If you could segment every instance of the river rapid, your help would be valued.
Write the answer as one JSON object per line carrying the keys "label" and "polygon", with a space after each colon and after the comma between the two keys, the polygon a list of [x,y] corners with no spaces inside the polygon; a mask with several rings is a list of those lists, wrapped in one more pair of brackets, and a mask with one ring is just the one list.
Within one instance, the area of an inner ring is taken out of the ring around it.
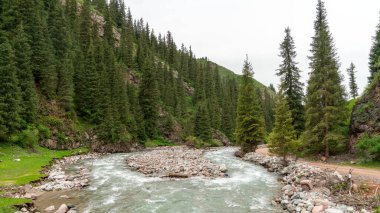
{"label": "river rapid", "polygon": [[119,154],[115,154],[104,156],[99,159],[80,162],[80,166],[84,165],[89,168],[91,172],[90,179],[90,186],[76,193],[77,198],[81,204],[77,206],[80,212],[91,213],[102,213],[106,212],[119,213],[129,212],[138,213],[152,212],[161,213],[185,213],[192,212],[201,213],[206,212],[231,213],[240,213],[253,212],[257,213],[278,212],[282,212],[276,207],[272,206],[271,201],[274,196],[279,193],[281,185],[277,181],[277,176],[268,172],[263,168],[235,157],[233,154],[237,149],[231,147],[207,151],[204,156],[217,164],[225,164],[228,169],[228,173],[229,177],[223,178],[209,179],[200,177],[184,179],[168,179],[148,177],[127,168],[125,161],[128,157],[137,153]]}

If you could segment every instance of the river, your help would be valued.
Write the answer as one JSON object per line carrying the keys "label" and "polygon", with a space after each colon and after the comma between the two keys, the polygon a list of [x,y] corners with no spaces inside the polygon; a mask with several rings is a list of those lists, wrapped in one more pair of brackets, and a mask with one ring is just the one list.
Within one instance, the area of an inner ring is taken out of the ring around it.
{"label": "river", "polygon": [[217,164],[225,164],[228,169],[228,178],[207,179],[198,177],[194,178],[175,180],[147,177],[139,173],[129,170],[126,166],[125,159],[135,153],[107,155],[99,159],[82,162],[80,164],[86,164],[91,170],[90,186],[80,191],[77,195],[81,202],[79,206],[80,212],[91,213],[122,213],[126,212],[141,213],[149,212],[166,213],[182,213],[194,212],[198,213],[209,212],[227,213],[253,212],[258,213],[279,212],[278,208],[271,205],[271,201],[274,195],[278,193],[280,185],[277,181],[277,176],[272,173],[268,173],[266,169],[238,159],[233,154],[237,148],[223,148],[205,152],[205,156]]}

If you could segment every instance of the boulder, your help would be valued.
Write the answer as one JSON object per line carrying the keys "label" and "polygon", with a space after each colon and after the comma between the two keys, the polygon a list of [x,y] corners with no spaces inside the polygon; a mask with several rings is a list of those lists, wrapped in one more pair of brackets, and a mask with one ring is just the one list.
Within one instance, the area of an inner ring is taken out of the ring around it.
{"label": "boulder", "polygon": [[58,210],[54,212],[56,213],[66,213],[69,209],[67,205],[66,204],[62,204],[58,209]]}

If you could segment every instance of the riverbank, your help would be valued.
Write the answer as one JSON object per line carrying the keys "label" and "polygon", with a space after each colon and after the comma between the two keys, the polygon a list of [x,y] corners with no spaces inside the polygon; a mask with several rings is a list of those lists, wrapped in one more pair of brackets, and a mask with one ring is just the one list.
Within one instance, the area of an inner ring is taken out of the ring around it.
{"label": "riverbank", "polygon": [[307,163],[297,163],[291,160],[286,167],[284,166],[281,158],[273,156],[269,156],[259,153],[247,153],[242,159],[266,167],[268,171],[277,173],[282,175],[281,181],[284,185],[281,191],[281,195],[273,200],[273,202],[281,205],[283,209],[290,212],[335,213],[368,212],[377,206],[378,199],[374,196],[371,197],[370,194],[361,192],[359,186],[355,183],[352,185],[351,192],[354,195],[350,195],[348,191],[350,188],[347,182],[347,178],[343,176],[336,171],[326,170],[311,166]]}
{"label": "riverbank", "polygon": [[33,183],[47,176],[45,173],[41,173],[47,166],[51,165],[54,159],[59,159],[68,156],[82,154],[89,152],[87,148],[81,148],[70,150],[64,150],[60,151],[52,150],[37,146],[32,149],[24,149],[18,146],[9,144],[0,144],[0,212],[11,213],[18,209],[13,206],[16,205],[20,205],[30,203],[32,203],[32,199],[28,198],[15,198],[11,195],[24,190],[22,185]]}

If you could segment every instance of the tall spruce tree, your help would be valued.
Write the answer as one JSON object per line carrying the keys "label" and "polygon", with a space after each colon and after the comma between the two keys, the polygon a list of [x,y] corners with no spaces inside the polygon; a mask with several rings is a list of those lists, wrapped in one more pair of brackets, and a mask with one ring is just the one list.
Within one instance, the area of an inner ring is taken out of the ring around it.
{"label": "tall spruce tree", "polygon": [[350,66],[347,70],[347,72],[349,76],[349,84],[350,94],[353,99],[357,99],[355,98],[358,97],[358,87],[356,81],[356,75],[355,65],[351,62]]}
{"label": "tall spruce tree", "polygon": [[338,70],[339,65],[332,36],[329,30],[326,14],[326,10],[323,2],[319,0],[317,6],[317,17],[314,25],[315,33],[311,46],[310,66],[311,70],[310,77],[308,83],[306,101],[306,125],[305,140],[309,147],[309,150],[314,153],[324,152],[324,156],[328,157],[330,153],[330,147],[333,142],[339,142],[342,136],[336,129],[344,122],[346,116],[345,109],[344,89],[341,84],[341,77]]}
{"label": "tall spruce tree", "polygon": [[210,116],[208,112],[208,107],[203,103],[199,103],[198,105],[194,123],[194,135],[200,139],[207,142],[208,140],[209,142],[212,138],[211,124],[210,120]]}
{"label": "tall spruce tree", "polygon": [[290,151],[296,139],[296,132],[293,125],[292,113],[287,102],[287,99],[280,90],[279,99],[276,105],[275,120],[275,124],[272,132],[269,136],[268,140],[268,144],[271,152],[278,154],[283,157],[283,160],[286,161],[286,158]]}
{"label": "tall spruce tree", "polygon": [[236,130],[236,139],[238,144],[241,145],[243,152],[247,152],[254,151],[259,143],[263,142],[265,135],[264,121],[260,103],[259,101],[260,97],[257,97],[252,77],[253,77],[253,71],[251,63],[248,61],[248,55],[244,62],[243,71],[243,76],[241,84],[239,90],[238,102],[237,107]]}
{"label": "tall spruce tree", "polygon": [[1,141],[7,140],[9,136],[19,130],[20,126],[20,114],[21,109],[20,105],[21,101],[20,89],[18,85],[17,72],[16,68],[15,63],[14,53],[11,45],[8,39],[4,35],[4,33],[0,31],[0,137]]}
{"label": "tall spruce tree", "polygon": [[157,83],[155,77],[154,67],[153,62],[153,56],[149,56],[145,61],[143,67],[143,78],[141,83],[139,97],[139,101],[143,115],[146,135],[150,138],[155,138],[158,134],[157,129],[158,125],[159,101],[159,93]]}
{"label": "tall spruce tree", "polygon": [[373,43],[370,51],[369,60],[369,64],[370,76],[367,78],[370,84],[380,70],[380,65],[379,61],[380,57],[380,21],[379,24],[377,26],[376,32],[374,37],[373,38]]}
{"label": "tall spruce tree", "polygon": [[30,123],[34,122],[37,116],[38,104],[38,98],[35,86],[33,75],[31,68],[31,57],[32,53],[27,36],[25,32],[22,24],[20,24],[16,31],[16,35],[13,40],[14,46],[16,67],[17,71],[17,77],[19,81],[19,86],[21,90],[21,108],[20,115],[25,121]]}
{"label": "tall spruce tree", "polygon": [[301,78],[300,71],[295,60],[297,54],[295,50],[295,45],[294,41],[292,37],[290,28],[285,28],[285,37],[283,41],[280,46],[280,57],[282,58],[282,62],[278,70],[277,75],[280,76],[280,90],[282,90],[292,111],[293,124],[298,136],[303,132],[305,124],[305,120],[304,115],[305,111],[303,103],[304,96],[303,89],[303,83],[301,83],[300,78]]}

